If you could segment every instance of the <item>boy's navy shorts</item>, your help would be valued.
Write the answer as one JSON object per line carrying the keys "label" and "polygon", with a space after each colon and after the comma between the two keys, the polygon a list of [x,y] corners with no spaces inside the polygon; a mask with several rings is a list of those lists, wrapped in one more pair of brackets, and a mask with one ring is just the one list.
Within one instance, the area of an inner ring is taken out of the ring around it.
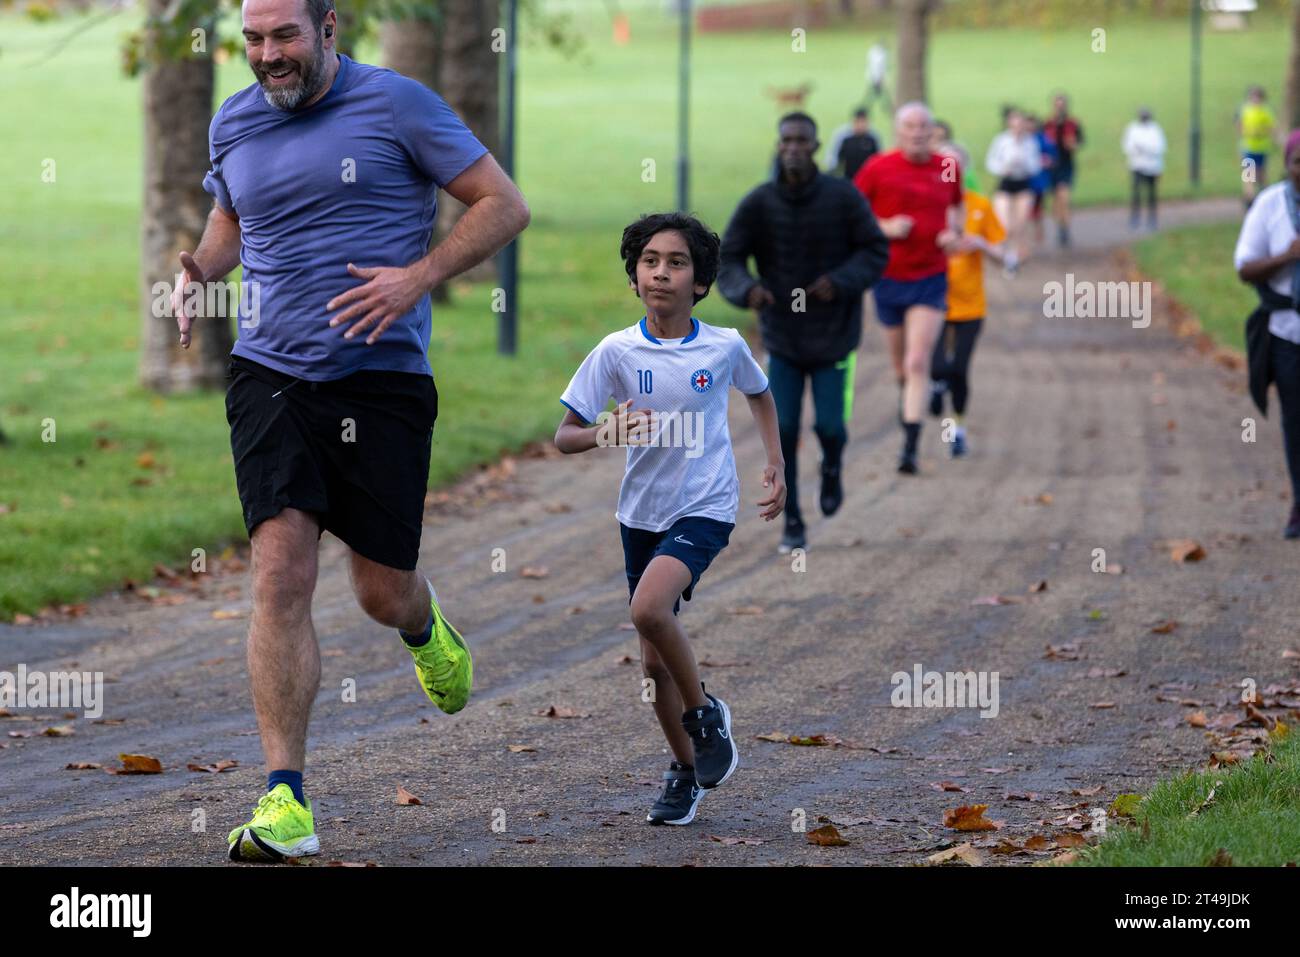
{"label": "boy's navy shorts", "polygon": [[[670,555],[684,563],[691,572],[691,582],[684,590],[681,597],[688,601],[692,598],[693,589],[711,562],[727,544],[735,524],[697,516],[687,516],[677,521],[665,531],[655,532],[633,528],[620,524],[629,589],[630,601],[645,570],[653,558],[659,555]],[[678,614],[681,598],[674,602],[674,614]]]}

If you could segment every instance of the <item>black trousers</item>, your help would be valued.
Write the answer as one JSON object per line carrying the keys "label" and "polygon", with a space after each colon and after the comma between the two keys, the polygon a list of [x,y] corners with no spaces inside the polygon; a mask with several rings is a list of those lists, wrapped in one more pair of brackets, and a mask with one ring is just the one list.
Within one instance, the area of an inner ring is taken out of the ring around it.
{"label": "black trousers", "polygon": [[1270,365],[1280,404],[1284,444],[1294,503],[1300,505],[1300,346],[1274,335],[1270,335]]}
{"label": "black trousers", "polygon": [[[931,380],[945,382],[950,392],[953,410],[958,415],[964,415],[969,397],[969,370],[977,338],[982,328],[983,319],[948,321],[937,339],[931,365]],[[951,336],[952,350],[949,356],[948,341]]]}
{"label": "black trousers", "polygon": [[1148,221],[1152,224],[1156,223],[1157,187],[1158,176],[1132,172],[1131,210],[1131,222],[1135,224],[1140,220],[1141,194],[1145,190],[1146,197]]}

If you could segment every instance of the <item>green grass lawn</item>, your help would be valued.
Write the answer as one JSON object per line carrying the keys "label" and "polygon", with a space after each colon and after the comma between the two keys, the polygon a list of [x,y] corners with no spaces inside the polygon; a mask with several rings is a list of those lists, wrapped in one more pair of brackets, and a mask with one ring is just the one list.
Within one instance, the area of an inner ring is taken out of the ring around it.
{"label": "green grass lawn", "polygon": [[[1300,743],[1300,737],[1292,732],[1273,745],[1267,757],[1259,755],[1239,766],[1186,774],[1159,783],[1139,806],[1132,826],[1113,829],[1102,843],[1081,853],[1080,865],[1141,867],[1158,866],[1204,867],[1226,851],[1232,865],[1274,867],[1300,864]],[[1200,810],[1213,789],[1214,799]]]}
{"label": "green grass lawn", "polygon": [[1244,322],[1258,299],[1250,287],[1240,282],[1233,267],[1233,253],[1240,228],[1235,222],[1179,228],[1147,238],[1135,244],[1133,250],[1136,263],[1143,274],[1160,282],[1174,299],[1192,311],[1204,330],[1225,346],[1245,352]]}
{"label": "green grass lawn", "polygon": [[[54,51],[78,20],[36,24],[13,13],[0,15],[0,97],[4,148],[0,152],[0,289],[0,424],[11,438],[0,460],[0,619],[151,574],[153,563],[185,564],[192,549],[243,539],[221,395],[157,398],[135,385],[141,307],[137,285],[142,146],[139,83],[120,74],[118,41],[140,14],[128,11],[86,30]],[[518,358],[498,359],[487,285],[459,289],[454,306],[436,311],[431,354],[442,400],[430,476],[435,485],[526,441],[549,435],[560,417],[559,394],[579,361],[604,333],[635,321],[640,310],[624,283],[616,248],[622,227],[639,213],[670,207],[674,200],[676,65],[674,26],[646,8],[637,9],[630,46],[614,47],[604,13],[578,22],[588,35],[584,55],[571,60],[535,41],[521,55],[520,181],[535,215],[522,247],[521,348]],[[1175,147],[1161,190],[1169,197],[1185,194],[1187,36],[1182,22],[1108,22],[1108,52],[1092,53],[1088,29],[947,32],[934,36],[931,59],[934,106],[979,157],[995,130],[999,104],[1013,100],[1041,110],[1056,88],[1070,89],[1090,139],[1080,159],[1079,202],[1123,200],[1127,184],[1118,147],[1119,132],[1139,102],[1152,105]],[[885,32],[855,30],[809,34],[806,53],[794,53],[786,32],[697,37],[692,102],[693,208],[721,232],[737,200],[768,170],[778,111],[767,90],[812,83],[808,107],[829,134],[860,97],[865,48]],[[1231,113],[1247,81],[1281,77],[1287,44],[1279,22],[1259,18],[1247,34],[1206,34],[1206,191],[1231,194],[1239,188]],[[741,325],[747,317],[712,295],[697,311],[706,322]],[[250,82],[246,64],[237,56],[218,71],[222,98]],[[46,159],[57,163],[55,183],[40,180]],[[41,441],[46,419],[55,420],[56,442]],[[646,159],[655,161],[656,177],[643,180]]]}

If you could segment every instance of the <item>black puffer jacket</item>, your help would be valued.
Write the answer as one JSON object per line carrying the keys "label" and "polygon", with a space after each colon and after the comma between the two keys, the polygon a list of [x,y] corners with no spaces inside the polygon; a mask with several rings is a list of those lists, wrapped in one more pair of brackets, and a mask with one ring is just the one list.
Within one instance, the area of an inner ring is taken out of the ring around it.
{"label": "black puffer jacket", "polygon": [[[859,345],[862,329],[862,294],[880,277],[888,260],[889,244],[864,198],[849,181],[818,172],[810,181],[796,188],[776,178],[753,189],[740,203],[726,229],[722,243],[718,290],[731,303],[744,309],[751,288],[760,283],[771,292],[776,302],[760,311],[760,330],[765,349],[799,364],[812,365],[840,361]],[[829,275],[837,295],[826,303],[806,293],[797,297],[796,290],[804,290],[823,274]],[[754,257],[759,279],[752,277],[747,262]],[[801,298],[804,312],[795,312]]]}

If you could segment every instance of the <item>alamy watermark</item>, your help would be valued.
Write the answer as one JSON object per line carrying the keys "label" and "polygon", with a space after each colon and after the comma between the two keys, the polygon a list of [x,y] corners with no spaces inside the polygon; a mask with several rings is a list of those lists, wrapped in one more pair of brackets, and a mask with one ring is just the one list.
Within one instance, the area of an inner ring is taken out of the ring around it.
{"label": "alamy watermark", "polygon": [[87,718],[95,719],[103,716],[103,672],[55,672],[29,671],[25,664],[20,663],[15,672],[0,671],[0,708],[13,709],[40,708],[83,709]]}
{"label": "alamy watermark", "polygon": [[999,672],[950,672],[924,671],[922,664],[916,663],[911,673],[900,671],[891,675],[891,683],[895,686],[890,698],[892,707],[957,708],[980,707],[980,718],[995,718],[999,712]]}
{"label": "alamy watermark", "polygon": [[1151,282],[1096,282],[1085,280],[1076,281],[1074,273],[1066,273],[1065,282],[1051,281],[1043,285],[1044,304],[1043,311],[1044,318],[1095,318],[1130,319],[1133,328],[1146,328],[1151,324]]}
{"label": "alamy watermark", "polygon": [[[703,454],[704,416],[702,412],[673,410],[668,412],[653,412],[648,416],[631,413],[627,416],[619,416],[609,411],[598,413],[596,440],[598,447],[625,446],[650,446],[664,448],[684,448],[688,459],[697,458]],[[634,421],[629,424],[628,417],[634,417]]]}
{"label": "alamy watermark", "polygon": [[151,288],[152,297],[151,311],[154,318],[174,318],[173,294],[179,287],[182,291],[182,305],[187,315],[193,318],[239,318],[241,328],[253,329],[258,327],[260,320],[260,283],[255,280],[240,283],[234,280],[180,283],[181,278],[179,274],[174,282],[158,281]]}

